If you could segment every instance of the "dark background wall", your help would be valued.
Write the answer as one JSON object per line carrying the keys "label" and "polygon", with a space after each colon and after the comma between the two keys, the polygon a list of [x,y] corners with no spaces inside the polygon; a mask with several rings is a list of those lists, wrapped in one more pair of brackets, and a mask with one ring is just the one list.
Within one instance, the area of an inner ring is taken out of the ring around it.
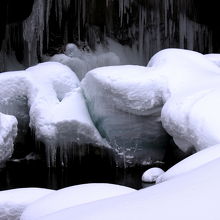
{"label": "dark background wall", "polygon": [[[32,65],[41,60],[42,54],[47,54],[51,55],[62,51],[64,45],[69,42],[74,42],[78,44],[85,42],[93,49],[98,42],[105,43],[106,36],[116,40],[122,44],[124,44],[137,47],[141,55],[146,62],[155,53],[163,48],[172,47],[191,49],[204,53],[216,52],[220,52],[220,45],[219,41],[220,33],[220,15],[218,11],[218,7],[217,0],[213,0],[209,5],[207,1],[201,0],[114,0],[109,0],[108,4],[103,0],[17,0],[0,0],[0,70],[5,71],[4,64],[8,54],[14,52],[17,60],[27,66]],[[41,10],[44,15],[44,25],[40,24],[40,19],[33,18],[31,23],[34,28],[30,26],[30,31],[24,28],[24,20],[36,11],[36,6],[39,7],[36,15],[40,16],[39,11]],[[24,39],[24,31],[30,34],[31,38]],[[123,7],[123,3],[128,5]]]}

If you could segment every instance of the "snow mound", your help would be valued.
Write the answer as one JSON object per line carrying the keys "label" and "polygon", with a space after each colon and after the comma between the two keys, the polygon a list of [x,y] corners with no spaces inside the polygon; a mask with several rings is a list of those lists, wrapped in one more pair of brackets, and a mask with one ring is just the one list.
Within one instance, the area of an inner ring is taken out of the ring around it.
{"label": "snow mound", "polygon": [[219,188],[220,174],[219,169],[220,163],[220,159],[218,159],[169,181],[143,189],[133,193],[103,200],[93,202],[59,211],[50,215],[38,218],[40,220],[61,220],[65,219],[98,220],[119,220],[124,219],[128,220],[141,219],[150,219],[159,220],[163,219],[176,220],[197,219],[204,220],[208,219],[217,220],[219,219],[219,204],[220,192]]}
{"label": "snow mound", "polygon": [[3,191],[0,191],[0,219],[3,220],[19,220],[22,213],[26,206],[27,206],[33,202],[53,192],[53,190],[37,188],[22,188],[18,189],[15,189]]}
{"label": "snow mound", "polygon": [[113,148],[118,156],[117,160],[120,165],[129,166],[133,166],[136,164],[148,164],[162,159],[164,155],[165,145],[167,144],[168,138],[161,125],[160,118],[160,114],[162,103],[161,93],[162,91],[162,84],[156,83],[161,79],[156,76],[155,77],[150,74],[150,69],[142,66],[126,65],[124,66],[119,66],[105,67],[94,69],[87,73],[81,83],[92,118],[102,136],[106,138],[106,139]]}
{"label": "snow mound", "polygon": [[163,126],[169,134],[173,136],[175,142],[179,147],[181,149],[186,152],[191,148],[195,148],[196,152],[210,146],[220,143],[220,139],[219,135],[220,125],[219,113],[220,109],[220,103],[219,99],[220,95],[220,90],[213,86],[208,89],[197,92],[187,96],[175,96],[167,101],[163,108],[161,117]]}
{"label": "snow mound", "polygon": [[205,57],[209,59],[207,60],[209,60],[214,63],[219,67],[220,67],[220,54],[205,54]]}
{"label": "snow mound", "polygon": [[131,188],[123,186],[111,184],[97,183],[91,184],[83,184],[65,188],[52,193],[47,196],[40,199],[28,206],[23,213],[20,219],[23,220],[32,220],[37,219],[42,217],[59,211],[64,209],[82,204],[88,203],[90,202],[107,198],[134,192],[137,191]]}
{"label": "snow mound", "polygon": [[17,134],[17,121],[15,117],[10,115],[8,115],[2,114],[0,111],[0,166],[3,166],[5,161],[7,161],[12,155],[14,148],[14,141]]}
{"label": "snow mound", "polygon": [[155,168],[151,168],[144,172],[142,176],[142,181],[145,182],[151,183],[156,182],[157,178],[163,174],[164,172],[161,168],[153,167]]}
{"label": "snow mound", "polygon": [[220,158],[220,145],[216,145],[211,147],[210,147],[200,151],[190,156],[176,164],[161,175],[157,178],[156,182],[158,183],[166,181],[188,172],[197,168],[216,159]]}
{"label": "snow mound", "polygon": [[80,50],[75,44],[71,43],[66,45],[66,50],[65,48],[64,54],[57,54],[48,59],[51,61],[54,61],[59,62],[69,67],[76,73],[80,80],[83,78],[88,71],[97,67],[107,66],[118,65],[120,64],[120,60],[118,56],[114,53],[104,49],[105,48],[99,47],[94,52],[89,48],[83,49],[85,50]]}
{"label": "snow mound", "polygon": [[56,158],[57,148],[62,148],[60,158],[61,163],[65,165],[67,156],[66,157],[67,148],[74,147],[74,144],[92,144],[98,146],[109,146],[102,138],[93,123],[88,112],[79,84],[79,80],[71,69],[64,65],[54,62],[46,62],[27,69],[27,71],[7,72],[0,75],[0,84],[4,85],[0,90],[0,112],[9,113],[17,117],[19,124],[27,125],[30,119],[29,127],[35,132],[36,140],[44,143],[48,153],[48,165],[55,166]]}

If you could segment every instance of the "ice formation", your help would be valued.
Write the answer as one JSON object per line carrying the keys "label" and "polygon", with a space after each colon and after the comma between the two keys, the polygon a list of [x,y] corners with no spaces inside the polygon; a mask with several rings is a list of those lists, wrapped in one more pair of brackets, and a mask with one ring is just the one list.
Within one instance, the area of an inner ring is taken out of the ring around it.
{"label": "ice formation", "polygon": [[[0,82],[3,86],[0,92],[0,110],[16,116],[20,124],[24,124],[26,125],[29,118],[27,108],[29,108],[30,126],[34,132],[37,140],[43,142],[48,152],[48,165],[55,165],[57,148],[60,148],[60,163],[65,165],[68,156],[66,148],[73,146],[75,144],[92,144],[98,146],[108,146],[102,138],[97,130],[94,126],[89,114],[80,88],[79,87],[79,80],[69,68],[61,64],[53,62],[47,62],[27,69],[26,71],[8,72],[0,74]],[[24,103],[29,104],[26,108]]]}
{"label": "ice formation", "polygon": [[5,164],[3,163],[8,160],[12,155],[14,148],[14,141],[17,134],[17,121],[15,117],[10,115],[8,115],[2,114],[0,111],[0,167]]}
{"label": "ice formation", "polygon": [[57,212],[61,210],[91,202],[112,197],[126,194],[131,193],[137,191],[131,188],[123,186],[111,184],[97,183],[91,184],[85,184],[68,187],[54,192],[38,200],[27,207],[24,211],[20,219],[23,220],[32,220],[37,219],[50,214]]}
{"label": "ice formation", "polygon": [[150,74],[150,69],[145,67],[127,65],[129,66],[117,66],[97,68],[87,73],[81,84],[88,104],[91,115],[98,129],[103,137],[105,137],[110,144],[114,149],[118,158],[119,165],[130,166],[134,166],[136,164],[147,164],[163,159],[166,144],[168,140],[167,135],[162,128],[160,120],[160,113],[162,102],[160,95],[161,85],[157,84],[158,78],[156,75]]}
{"label": "ice formation", "polygon": [[214,160],[220,158],[220,144],[216,145],[200,151],[190,156],[176,164],[158,177],[156,181],[158,183],[160,183],[169,180],[185,173],[189,172]]}
{"label": "ice formation", "polygon": [[151,168],[144,172],[142,176],[142,181],[145,182],[151,183],[156,182],[157,178],[163,174],[165,172],[160,168],[156,167],[152,167],[154,168]]}
{"label": "ice formation", "polygon": [[219,189],[220,173],[219,174],[220,159],[217,159],[194,170],[186,173],[176,178],[154,186],[143,189],[133,193],[97,201],[59,211],[50,215],[39,218],[39,220],[55,220],[72,219],[89,220],[93,219],[100,220],[106,219],[107,220],[118,220],[125,219],[129,220],[140,219],[152,219],[157,220],[166,219],[173,220],[177,219],[181,220],[190,219],[197,219],[204,220],[208,219],[219,220],[219,204],[220,193]]}
{"label": "ice formation", "polygon": [[53,192],[53,190],[38,188],[21,188],[19,189],[14,189],[10,190],[0,191],[0,219],[3,220],[19,220],[22,213],[27,206],[33,202]]}

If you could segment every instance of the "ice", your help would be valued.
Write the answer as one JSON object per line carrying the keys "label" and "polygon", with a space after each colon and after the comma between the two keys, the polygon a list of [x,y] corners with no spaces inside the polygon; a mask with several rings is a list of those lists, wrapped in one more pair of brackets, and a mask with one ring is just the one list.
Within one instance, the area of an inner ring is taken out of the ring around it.
{"label": "ice", "polygon": [[176,164],[158,177],[156,181],[158,183],[169,180],[183,174],[191,171],[210,162],[210,161],[214,161],[216,159],[220,158],[220,144],[213,146],[200,151],[190,156]]}
{"label": "ice", "polygon": [[39,199],[53,192],[53,190],[38,188],[17,188],[19,189],[14,189],[10,190],[0,191],[0,219],[3,220],[19,220],[22,213],[26,206]]}
{"label": "ice", "polygon": [[152,167],[154,168],[151,168],[145,171],[142,176],[142,181],[145,182],[151,183],[156,182],[157,178],[163,174],[165,172],[160,168],[156,167]]}
{"label": "ice", "polygon": [[84,204],[94,201],[108,198],[125,194],[131,193],[137,191],[131,188],[123,186],[111,184],[97,183],[93,183],[89,184],[85,184],[68,187],[54,192],[38,200],[27,207],[24,211],[20,219],[23,220],[30,220],[39,219],[45,216],[59,211],[67,208]]}
{"label": "ice", "polygon": [[17,121],[15,117],[10,115],[8,115],[2,114],[0,111],[0,167],[4,165],[4,161],[5,163],[12,155],[14,148],[14,141],[17,134]]}
{"label": "ice", "polygon": [[95,48],[97,49],[93,52],[88,46],[87,49],[82,49],[80,50],[75,44],[71,43],[66,45],[66,49],[63,54],[57,54],[48,59],[51,61],[54,61],[59,62],[69,67],[76,73],[80,80],[81,80],[88,71],[97,67],[105,66],[118,65],[120,64],[120,59],[115,53],[111,52],[103,47],[102,46]]}
{"label": "ice", "polygon": [[123,219],[130,220],[138,219],[171,220],[180,219],[178,220],[194,219],[207,220],[205,219],[219,220],[219,203],[220,193],[219,189],[220,173],[219,174],[220,159],[218,159],[173,179],[129,194],[103,200],[93,202],[59,211],[50,215],[39,218],[41,220],[61,220],[65,219],[96,220],[119,220]]}
{"label": "ice", "polygon": [[48,156],[48,166],[54,166],[56,162],[57,149],[61,147],[60,154],[60,160],[62,165],[67,165],[68,149],[73,148],[75,144],[83,145],[84,144],[92,144],[98,146],[110,146],[102,138],[93,124],[87,109],[81,89],[79,86],[79,81],[75,74],[67,67],[59,63],[53,62],[47,62],[27,69],[26,71],[8,72],[0,74],[0,84],[5,85],[1,87],[0,94],[0,110],[5,113],[9,113],[16,116],[22,127],[26,127],[29,122],[29,127],[33,130],[36,137],[36,140],[41,142],[45,145]]}
{"label": "ice", "polygon": [[110,144],[114,149],[118,158],[119,166],[133,166],[136,164],[149,164],[163,159],[165,149],[168,139],[167,135],[161,126],[160,117],[160,111],[163,103],[161,99],[162,85],[156,82],[160,79],[155,75],[150,75],[149,68],[138,66],[126,65],[128,66],[117,66],[97,68],[89,72],[83,80],[81,84],[88,104],[91,115],[98,129],[103,137],[105,137]]}

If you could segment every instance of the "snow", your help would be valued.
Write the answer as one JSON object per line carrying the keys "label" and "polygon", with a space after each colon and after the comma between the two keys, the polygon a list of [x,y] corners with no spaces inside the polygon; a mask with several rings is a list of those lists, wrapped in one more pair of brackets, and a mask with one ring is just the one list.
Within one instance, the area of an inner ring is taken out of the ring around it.
{"label": "snow", "polygon": [[14,148],[14,141],[17,134],[17,121],[15,117],[10,115],[8,115],[2,114],[0,111],[0,166],[3,166],[5,161],[7,161],[12,155]]}
{"label": "snow", "polygon": [[17,188],[19,189],[14,189],[10,190],[0,191],[0,219],[3,220],[19,220],[22,213],[26,206],[27,206],[36,200],[37,200],[53,192],[53,190],[38,188]]}
{"label": "snow", "polygon": [[102,135],[114,149],[118,156],[117,160],[120,166],[133,166],[136,164],[148,164],[162,159],[164,155],[165,146],[168,140],[167,136],[161,125],[160,118],[160,112],[162,104],[161,95],[162,84],[157,84],[158,78],[151,75],[148,68],[142,66],[128,65],[124,66],[115,66],[98,68],[94,69],[87,73],[81,83],[87,102],[91,116],[98,129]]}
{"label": "snow", "polygon": [[220,54],[213,53],[211,54],[205,54],[205,57],[209,60],[214,63],[218,66],[220,67]]}
{"label": "snow", "polygon": [[125,194],[131,193],[137,191],[131,188],[123,186],[111,184],[97,183],[87,184],[77,185],[65,188],[54,192],[38,200],[27,207],[24,211],[20,219],[23,220],[30,220],[39,219],[45,216],[59,211],[71,207],[76,206],[94,201],[112,197]]}
{"label": "snow", "polygon": [[200,151],[190,156],[176,164],[158,177],[156,181],[158,183],[166,181],[176,177],[183,174],[191,171],[207,163],[216,159],[220,158],[220,144],[213,146]]}
{"label": "snow", "polygon": [[120,59],[115,53],[111,52],[103,47],[101,46],[96,48],[96,49],[93,53],[89,47],[86,49],[79,49],[75,44],[71,43],[70,43],[66,45],[66,49],[63,54],[57,54],[48,59],[51,61],[54,61],[59,62],[69,67],[76,73],[80,80],[81,80],[88,71],[97,67],[106,66],[119,65],[120,63]]}
{"label": "snow", "polygon": [[54,166],[56,161],[56,152],[58,147],[64,148],[64,155],[60,155],[61,159],[61,163],[65,165],[66,151],[67,148],[74,147],[74,144],[92,144],[98,146],[104,146],[109,147],[105,140],[103,140],[93,123],[88,112],[81,90],[79,86],[79,81],[75,74],[67,66],[54,62],[47,62],[29,68],[25,71],[9,72],[2,73],[0,76],[0,84],[5,85],[1,87],[0,94],[0,111],[14,115],[18,118],[18,122],[27,126],[28,121],[30,128],[34,131],[37,141],[41,141],[45,144],[48,154],[48,166]]}
{"label": "snow", "polygon": [[180,219],[178,220],[194,219],[198,219],[202,220],[209,219],[215,220],[219,219],[219,203],[220,193],[219,189],[220,173],[219,174],[220,159],[217,159],[194,170],[168,181],[129,194],[103,200],[93,202],[65,209],[53,214],[39,218],[37,219],[46,220],[77,219],[84,220],[104,220],[118,220],[125,219],[129,220],[138,219],[151,219],[158,220],[163,219],[168,220]]}
{"label": "snow", "polygon": [[142,181],[145,182],[151,183],[156,182],[157,178],[163,174],[165,172],[160,168],[156,167],[152,167],[154,168],[151,168],[145,171],[142,176]]}

